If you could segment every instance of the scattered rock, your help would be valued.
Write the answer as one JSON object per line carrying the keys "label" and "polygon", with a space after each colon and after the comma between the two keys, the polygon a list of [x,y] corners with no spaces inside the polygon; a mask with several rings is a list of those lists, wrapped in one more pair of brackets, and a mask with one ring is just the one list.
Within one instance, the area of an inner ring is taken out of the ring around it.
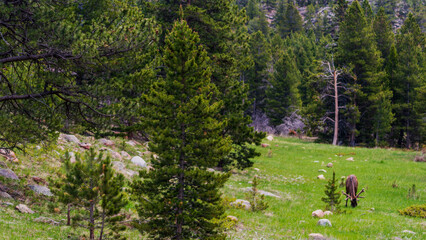
{"label": "scattered rock", "polygon": [[111,156],[116,159],[119,159],[121,162],[122,157],[118,152],[112,151],[111,152]]}
{"label": "scattered rock", "polygon": [[9,206],[13,206],[13,203],[9,202],[3,202],[2,205]]}
{"label": "scattered rock", "polygon": [[117,161],[113,161],[112,164],[114,169],[118,172],[123,174],[128,177],[133,177],[133,176],[138,174],[138,172],[132,170],[126,169],[124,163]]}
{"label": "scattered rock", "polygon": [[324,216],[332,215],[334,214],[330,211],[325,211],[324,214]]}
{"label": "scattered rock", "polygon": [[138,156],[136,156],[132,158],[131,161],[134,164],[143,168],[146,168],[147,166],[146,162],[140,157]]}
{"label": "scattered rock", "polygon": [[404,240],[401,238],[397,237],[393,237],[392,240]]}
{"label": "scattered rock", "polygon": [[215,172],[216,170],[212,168],[207,168],[206,170],[209,172]]}
{"label": "scattered rock", "polygon": [[328,163],[327,166],[329,168],[333,167],[333,164],[332,163]]}
{"label": "scattered rock", "polygon": [[269,135],[266,139],[270,141],[273,141],[274,139],[275,138],[271,135]]}
{"label": "scattered rock", "polygon": [[425,155],[417,155],[419,156],[415,156],[414,161],[417,162],[426,162],[426,160]]}
{"label": "scattered rock", "polygon": [[251,209],[251,205],[249,201],[240,199],[238,199],[235,201],[230,203],[231,206],[239,207],[243,207],[244,209],[249,210]]}
{"label": "scattered rock", "polygon": [[375,208],[372,208],[368,211],[373,212],[375,211]]}
{"label": "scattered rock", "polygon": [[104,138],[97,140],[102,144],[106,146],[109,146],[110,147],[115,145],[116,144],[112,141]]}
{"label": "scattered rock", "polygon": [[324,180],[325,180],[325,179],[324,175],[319,175],[318,174],[317,179]]}
{"label": "scattered rock", "polygon": [[352,157],[350,157],[345,160],[349,161],[354,161],[354,158]]}
{"label": "scattered rock", "polygon": [[322,172],[326,173],[327,171],[323,169],[319,169],[321,170],[318,170],[318,172]]}
{"label": "scattered rock", "polygon": [[22,213],[34,214],[33,213],[35,212],[32,210],[27,206],[23,204],[20,204],[15,207],[15,208]]}
{"label": "scattered rock", "polygon": [[49,218],[45,217],[41,217],[43,216],[39,217],[33,220],[34,222],[49,223],[47,224],[58,226],[60,223]]}
{"label": "scattered rock", "polygon": [[75,153],[73,152],[69,152],[70,160],[71,163],[75,163],[76,161]]}
{"label": "scattered rock", "polygon": [[260,145],[264,148],[266,148],[270,146],[269,144],[263,143]]}
{"label": "scattered rock", "polygon": [[0,191],[0,198],[8,199],[12,199],[12,197],[6,192]]}
{"label": "scattered rock", "polygon": [[331,222],[327,219],[320,219],[317,224],[317,225],[322,226],[327,226],[331,227],[332,226]]}
{"label": "scattered rock", "polygon": [[83,148],[89,150],[90,149],[92,145],[89,143],[79,143],[78,145]]}
{"label": "scattered rock", "polygon": [[238,222],[238,218],[234,216],[228,215],[230,216],[225,217],[228,219],[235,222]]}
{"label": "scattered rock", "polygon": [[131,140],[129,141],[128,141],[125,143],[131,146],[136,146],[137,144],[135,141]]}
{"label": "scattered rock", "polygon": [[72,135],[61,134],[62,138],[69,142],[79,144],[80,142],[78,138],[76,136]]}
{"label": "scattered rock", "polygon": [[[262,190],[258,190],[258,193],[265,196],[269,196],[278,198],[282,198],[281,197],[277,195],[270,192],[269,192]],[[243,191],[246,192],[251,192],[254,190],[250,187],[246,187],[248,188],[244,188]]]}
{"label": "scattered rock", "polygon": [[327,239],[321,234],[317,233],[313,233],[309,234],[309,239],[318,240],[323,240]]}
{"label": "scattered rock", "polygon": [[314,161],[314,163],[319,163],[319,161]]}
{"label": "scattered rock", "polygon": [[403,230],[402,233],[417,234],[415,232],[408,230]]}
{"label": "scattered rock", "polygon": [[0,162],[0,167],[3,168],[7,168],[7,164],[5,162],[1,161]]}
{"label": "scattered rock", "polygon": [[0,149],[0,156],[2,156],[6,158],[7,160],[12,161],[15,159],[16,159],[16,155],[13,151],[5,149]]}
{"label": "scattered rock", "polygon": [[121,151],[120,154],[124,159],[131,159],[131,156],[125,151]]}
{"label": "scattered rock", "polygon": [[29,185],[28,187],[36,193],[39,194],[47,196],[53,196],[53,195],[50,190],[50,189],[44,186],[36,185]]}
{"label": "scattered rock", "polygon": [[275,215],[271,212],[268,212],[263,215],[270,217],[273,217]]}
{"label": "scattered rock", "polygon": [[320,218],[324,217],[324,212],[321,210],[316,210],[312,212],[312,217],[315,217]]}
{"label": "scattered rock", "polygon": [[257,168],[253,168],[253,170],[258,171],[259,171],[261,170]]}
{"label": "scattered rock", "polygon": [[4,176],[3,177],[15,180],[19,180],[18,176],[11,170],[9,169],[4,169],[0,168],[0,176]]}

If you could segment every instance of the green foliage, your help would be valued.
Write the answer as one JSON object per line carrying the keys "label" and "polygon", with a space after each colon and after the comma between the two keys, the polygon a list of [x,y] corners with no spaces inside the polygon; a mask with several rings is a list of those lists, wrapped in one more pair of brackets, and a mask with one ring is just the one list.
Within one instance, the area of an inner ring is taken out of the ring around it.
{"label": "green foliage", "polygon": [[409,188],[407,196],[407,199],[417,199],[419,198],[418,194],[416,190],[416,185],[414,184]]}
{"label": "green foliage", "polygon": [[54,183],[55,187],[54,192],[60,202],[66,205],[68,209],[68,215],[71,207],[73,209],[72,224],[76,226],[82,226],[88,229],[90,233],[90,239],[95,239],[95,231],[99,229],[99,239],[110,237],[116,239],[125,239],[119,232],[126,228],[118,223],[125,218],[120,212],[127,204],[127,200],[123,188],[125,183],[123,175],[115,173],[112,167],[111,162],[109,157],[104,158],[102,153],[96,154],[92,148],[89,153],[87,151],[82,160],[78,154],[75,163],[71,163],[69,154],[67,152],[64,162],[64,167],[65,175],[61,177]]}
{"label": "green foliage", "polygon": [[[289,2],[286,7],[285,6],[284,8],[284,3],[281,3],[279,9],[276,11],[281,13],[276,17],[276,27],[277,31],[280,35],[283,38],[291,34],[292,33],[299,32],[303,30],[303,23],[302,18],[293,2]],[[284,9],[285,7],[285,12],[284,14]]]}
{"label": "green foliage", "polygon": [[268,88],[266,93],[268,98],[267,101],[267,114],[274,126],[279,125],[284,117],[289,116],[293,112],[300,108],[301,102],[298,87],[300,84],[301,76],[292,57],[291,53],[285,52],[274,66],[274,72],[271,81],[271,87]]}
{"label": "green foliage", "polygon": [[337,213],[340,211],[340,206],[341,200],[340,198],[341,194],[338,189],[338,179],[335,178],[335,173],[333,170],[333,176],[332,178],[328,180],[328,182],[325,186],[325,195],[327,196],[320,199],[327,204],[326,209],[331,211]]}
{"label": "green foliage", "polygon": [[413,217],[426,218],[426,204],[421,204],[423,205],[416,205],[410,206],[402,210],[398,210],[401,215],[409,216]]}
{"label": "green foliage", "polygon": [[265,199],[264,195],[259,193],[258,188],[259,183],[258,180],[259,179],[258,176],[254,176],[252,180],[252,186],[251,190],[247,193],[246,194],[246,199],[250,202],[251,210],[253,212],[266,210],[269,206]]}
{"label": "green foliage", "polygon": [[211,71],[209,57],[200,42],[199,36],[189,28],[185,20],[175,22],[174,27],[165,40],[164,55],[162,61],[164,66],[165,76],[159,79],[150,89],[150,93],[143,96],[147,106],[143,111],[144,126],[151,138],[148,149],[158,155],[158,159],[152,159],[153,170],[146,172],[141,172],[141,179],[135,181],[132,185],[134,199],[138,203],[137,208],[141,220],[138,229],[149,234],[152,238],[174,238],[178,239],[207,238],[222,237],[220,221],[223,217],[224,209],[221,204],[221,195],[219,190],[230,176],[226,174],[218,174],[205,170],[217,165],[220,159],[226,156],[231,149],[231,138],[220,135],[228,123],[220,119],[219,113],[224,103],[215,99],[217,92],[215,85],[210,82]]}

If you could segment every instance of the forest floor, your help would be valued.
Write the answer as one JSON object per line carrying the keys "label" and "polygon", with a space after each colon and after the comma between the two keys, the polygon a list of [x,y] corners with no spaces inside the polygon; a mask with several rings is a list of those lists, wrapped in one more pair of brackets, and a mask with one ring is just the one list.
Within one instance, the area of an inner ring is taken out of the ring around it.
{"label": "forest floor", "polygon": [[[235,171],[223,189],[224,197],[227,201],[245,198],[247,188],[251,187],[250,182],[256,174],[260,182],[259,189],[275,194],[275,197],[265,196],[270,207],[264,211],[256,212],[231,207],[227,208],[227,215],[235,216],[239,221],[228,232],[229,239],[307,239],[311,233],[319,233],[328,239],[426,239],[426,219],[402,216],[397,211],[412,205],[426,203],[426,163],[412,161],[418,152],[393,149],[374,149],[343,147],[312,143],[294,138],[284,138],[276,137],[273,141],[263,140],[271,146],[267,148],[257,147],[262,155],[256,158],[253,168],[242,171]],[[66,217],[63,210],[59,213],[52,210],[58,204],[52,203],[51,198],[35,194],[28,188],[28,184],[34,184],[34,176],[48,180],[61,165],[60,158],[66,151],[81,152],[85,150],[72,143],[61,141],[55,146],[30,146],[25,154],[17,153],[19,162],[3,162],[21,178],[17,182],[0,177],[0,183],[13,186],[25,195],[25,200],[0,199],[0,239],[77,239],[88,232],[81,228],[74,229],[63,224]],[[313,211],[325,208],[325,203],[321,201],[327,181],[332,175],[334,170],[339,181],[344,176],[355,174],[359,182],[359,189],[365,188],[366,192],[356,208],[345,207],[342,196],[342,209],[345,213],[325,216],[332,223],[331,227],[317,226],[318,218],[311,217]],[[133,156],[139,155],[149,162],[151,153],[147,152],[146,145],[137,144],[133,146],[122,139],[114,139],[115,146],[104,146],[96,140],[79,136],[79,139],[97,148],[103,148],[112,153],[124,151]],[[21,203],[27,204],[36,213],[24,214],[19,212],[13,207]],[[125,234],[128,239],[144,239],[136,229],[128,229]],[[35,222],[40,215],[59,222],[59,225]],[[124,157],[119,161],[125,164],[126,170],[137,171],[137,167]],[[129,204],[125,211],[130,217],[137,217],[133,204]],[[408,193],[414,183],[417,192],[409,198]],[[323,180],[316,178],[322,174],[327,179]],[[333,163],[332,169],[327,167],[327,163]],[[326,172],[319,172],[323,168]]]}

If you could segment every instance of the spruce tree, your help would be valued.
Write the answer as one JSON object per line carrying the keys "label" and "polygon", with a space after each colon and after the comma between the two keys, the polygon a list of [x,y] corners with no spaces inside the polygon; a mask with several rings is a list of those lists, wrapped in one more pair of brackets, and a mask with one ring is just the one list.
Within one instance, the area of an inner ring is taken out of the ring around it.
{"label": "spruce tree", "polygon": [[249,86],[249,97],[252,102],[252,107],[249,112],[253,115],[252,116],[259,112],[263,112],[265,107],[265,92],[269,76],[268,69],[268,65],[270,61],[270,53],[268,43],[263,33],[259,31],[251,35],[249,42],[250,50],[250,54],[252,58],[254,64],[246,72],[245,76],[245,80]]}
{"label": "spruce tree", "polygon": [[[58,187],[54,191],[58,197],[59,201],[67,205],[68,211],[68,217],[73,218],[72,225],[86,227],[89,231],[89,240],[95,239],[95,231],[99,231],[99,235],[96,239],[110,238],[119,239],[124,239],[126,238],[118,233],[126,228],[117,224],[124,219],[124,215],[120,215],[120,211],[127,205],[127,200],[123,191],[124,184],[125,184],[123,175],[115,173],[112,167],[111,162],[109,157],[104,158],[102,153],[98,154],[92,149],[86,153],[82,159],[77,154],[75,163],[71,163],[69,154],[66,154],[64,166],[65,176],[59,179],[54,185]],[[75,210],[70,216],[70,207]]]}
{"label": "spruce tree", "polygon": [[334,9],[335,16],[335,20],[337,24],[339,24],[344,21],[344,19],[348,6],[348,2],[345,0],[338,0],[337,3],[337,4]]}
{"label": "spruce tree", "polygon": [[[380,72],[382,60],[380,57],[380,53],[377,49],[372,28],[364,14],[362,9],[358,1],[354,1],[349,8],[344,21],[341,25],[338,43],[338,48],[337,61],[340,66],[344,66],[351,67],[356,79],[357,90],[354,94],[352,105],[362,114],[353,114],[353,128],[351,136],[349,136],[351,145],[355,145],[356,135],[359,133],[358,142],[370,144],[374,144],[375,140],[372,136],[375,131],[372,123],[377,115],[374,101],[379,98],[375,95],[381,92],[384,79],[384,74]],[[382,116],[385,118],[391,118],[391,116]],[[362,118],[356,119],[357,115]],[[359,122],[359,126],[355,123]]]}
{"label": "spruce tree", "polygon": [[[171,30],[174,21],[180,19],[179,9],[181,5],[184,12],[184,17],[190,27],[199,34],[200,40],[212,60],[210,65],[212,72],[211,79],[219,91],[215,97],[224,101],[224,106],[221,110],[220,117],[228,123],[222,133],[223,137],[231,136],[233,151],[219,162],[217,166],[226,168],[235,163],[241,166],[250,166],[254,163],[250,160],[259,154],[251,144],[260,144],[261,139],[265,137],[264,133],[255,132],[253,128],[249,126],[251,122],[250,116],[245,115],[246,110],[250,107],[250,102],[247,98],[248,92],[248,88],[242,81],[242,74],[247,67],[250,66],[249,49],[246,43],[248,38],[247,30],[245,25],[247,18],[243,9],[238,9],[238,6],[231,1],[227,0],[189,1],[183,2],[179,0],[159,0],[151,3],[147,9],[148,14],[155,17],[163,27],[163,34]],[[164,35],[159,40],[164,44]]]}
{"label": "spruce tree", "polygon": [[287,52],[284,52],[274,67],[274,72],[271,81],[271,85],[267,90],[267,114],[270,119],[272,124],[276,126],[282,123],[282,119],[300,108],[301,102],[298,86],[300,85],[301,75],[294,61],[294,56]]}
{"label": "spruce tree", "polygon": [[424,52],[426,42],[425,39],[425,34],[421,32],[420,28],[412,14],[409,14],[396,38],[397,61],[395,74],[391,84],[394,93],[393,98],[393,110],[395,114],[396,120],[393,127],[393,138],[398,146],[410,148],[416,143],[424,143],[424,136],[420,136],[424,129],[424,109],[418,112],[415,107],[422,98],[419,94],[421,93],[420,89],[424,88],[426,82],[425,78],[426,74],[426,56]]}
{"label": "spruce tree", "polygon": [[229,137],[223,137],[222,132],[226,126],[226,121],[220,120],[220,111],[224,103],[215,99],[217,92],[215,85],[210,82],[211,75],[210,60],[206,52],[200,44],[198,34],[192,31],[184,20],[174,22],[174,27],[165,40],[164,55],[162,61],[164,68],[165,76],[152,86],[149,95],[143,95],[148,107],[144,109],[144,127],[151,137],[148,149],[158,155],[158,159],[152,159],[153,169],[148,172],[141,172],[141,179],[133,182],[132,186],[134,198],[138,204],[137,208],[141,221],[139,228],[140,232],[147,232],[151,238],[168,239],[193,239],[222,237],[218,222],[223,218],[224,209],[221,204],[221,195],[218,189],[223,186],[229,175],[210,172],[205,169],[217,165],[220,159],[227,155],[231,149],[231,141]]}
{"label": "spruce tree", "polygon": [[326,197],[323,197],[321,200],[327,204],[325,209],[338,213],[340,209],[340,205],[341,201],[340,197],[341,195],[338,189],[338,181],[335,177],[335,173],[333,170],[333,176],[329,181],[328,179],[328,184],[325,185],[325,191]]}
{"label": "spruce tree", "polygon": [[303,30],[303,23],[302,18],[297,8],[293,2],[290,2],[287,6],[285,14],[285,19],[283,25],[279,26],[278,26],[281,36],[287,36],[291,34],[292,33],[299,32]]}
{"label": "spruce tree", "polygon": [[394,42],[394,35],[392,29],[392,27],[385,14],[384,8],[381,7],[375,17],[373,24],[373,28],[378,49],[379,49],[383,58],[387,61],[390,51],[391,47]]}
{"label": "spruce tree", "polygon": [[362,3],[362,7],[364,11],[364,14],[368,22],[368,23],[372,23],[374,16],[374,14],[370,4],[369,0],[364,0]]}

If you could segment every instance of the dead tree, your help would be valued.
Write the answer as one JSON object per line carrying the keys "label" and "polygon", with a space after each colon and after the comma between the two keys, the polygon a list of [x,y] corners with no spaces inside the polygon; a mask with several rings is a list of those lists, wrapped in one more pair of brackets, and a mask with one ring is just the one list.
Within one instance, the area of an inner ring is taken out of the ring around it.
{"label": "dead tree", "polygon": [[[325,98],[330,97],[334,99],[334,111],[330,112],[327,112],[327,114],[323,119],[323,121],[330,121],[334,123],[334,132],[332,145],[337,145],[338,141],[339,129],[339,108],[346,108],[343,106],[339,106],[339,98],[345,96],[343,93],[339,95],[339,89],[343,89],[345,93],[348,89],[345,83],[339,81],[339,76],[349,73],[344,69],[337,69],[335,68],[333,57],[331,61],[325,61],[321,64],[324,66],[324,73],[321,77],[326,80],[326,86],[321,95],[321,99]],[[334,114],[334,119],[330,118],[329,114]]]}

